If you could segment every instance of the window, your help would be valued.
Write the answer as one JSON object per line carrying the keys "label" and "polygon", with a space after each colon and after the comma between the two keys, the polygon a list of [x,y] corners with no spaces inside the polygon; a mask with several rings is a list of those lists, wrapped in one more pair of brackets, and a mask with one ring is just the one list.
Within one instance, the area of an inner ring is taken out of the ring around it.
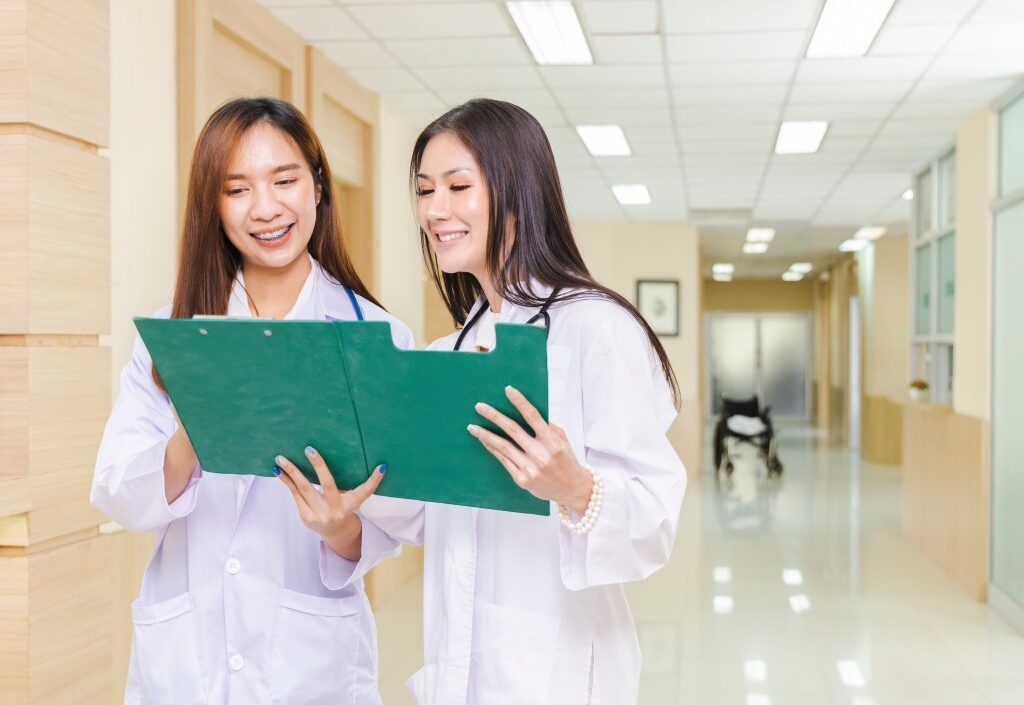
{"label": "window", "polygon": [[912,376],[928,381],[932,403],[952,404],[952,389],[955,286],[955,151],[949,150],[933,160],[915,176],[915,201],[912,246],[913,316]]}

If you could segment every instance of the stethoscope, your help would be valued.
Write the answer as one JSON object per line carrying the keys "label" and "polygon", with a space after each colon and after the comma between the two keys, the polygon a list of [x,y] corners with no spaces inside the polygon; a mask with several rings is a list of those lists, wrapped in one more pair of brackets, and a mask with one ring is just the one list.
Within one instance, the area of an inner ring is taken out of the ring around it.
{"label": "stethoscope", "polygon": [[[466,335],[488,309],[488,303],[486,298],[482,298],[480,306],[476,312],[467,322],[461,331],[454,346],[454,351],[459,351]],[[531,325],[541,319],[544,320],[545,329],[550,330],[550,317],[548,310],[560,289],[554,288],[538,312],[527,321],[525,325]]]}

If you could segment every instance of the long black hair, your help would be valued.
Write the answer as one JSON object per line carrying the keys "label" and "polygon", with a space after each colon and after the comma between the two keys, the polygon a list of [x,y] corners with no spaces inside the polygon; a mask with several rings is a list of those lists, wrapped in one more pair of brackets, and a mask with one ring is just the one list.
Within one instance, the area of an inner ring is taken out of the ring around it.
{"label": "long black hair", "polygon": [[[675,400],[679,403],[679,385],[664,347],[648,323],[627,299],[595,281],[586,267],[572,233],[553,153],[542,125],[528,112],[512,103],[489,99],[473,99],[448,111],[428,125],[417,138],[411,159],[410,178],[413,188],[427,143],[435,136],[447,133],[456,137],[471,152],[480,167],[488,190],[489,206],[486,264],[496,291],[515,306],[539,307],[547,300],[531,290],[532,281],[558,290],[554,303],[585,298],[607,298],[624,308],[646,332],[650,345],[657,355]],[[420,228],[421,246],[426,265],[456,326],[462,326],[483,289],[472,273],[442,273],[427,234]]]}

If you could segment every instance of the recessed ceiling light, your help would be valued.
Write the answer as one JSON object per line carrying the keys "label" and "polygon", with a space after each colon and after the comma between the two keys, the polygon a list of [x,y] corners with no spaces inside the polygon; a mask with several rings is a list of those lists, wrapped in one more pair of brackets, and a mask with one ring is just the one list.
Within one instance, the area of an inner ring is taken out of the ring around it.
{"label": "recessed ceiling light", "polygon": [[768,244],[765,242],[748,242],[743,245],[743,253],[748,254],[762,254],[766,252],[768,248]]}
{"label": "recessed ceiling light", "polygon": [[764,683],[767,677],[767,670],[766,661],[759,659],[749,659],[744,661],[744,670],[747,680],[752,683]]}
{"label": "recessed ceiling light", "polygon": [[621,184],[612,186],[613,193],[621,205],[645,205],[651,203],[651,197],[646,186],[642,184]]}
{"label": "recessed ceiling light", "polygon": [[785,569],[783,572],[783,583],[789,586],[798,586],[803,584],[803,577],[802,572],[798,569]]}
{"label": "recessed ceiling light", "polygon": [[631,150],[621,127],[617,125],[578,125],[576,130],[590,153],[594,156],[630,156]]}
{"label": "recessed ceiling light", "polygon": [[730,282],[733,278],[733,274],[713,274],[712,276],[713,280],[721,282]]}
{"label": "recessed ceiling light", "polygon": [[732,274],[734,271],[734,265],[730,263],[714,263],[712,267],[713,273],[720,274]]}
{"label": "recessed ceiling light", "polygon": [[714,568],[713,575],[714,582],[721,584],[732,582],[732,575],[731,568],[724,566]]}
{"label": "recessed ceiling light", "polygon": [[842,252],[855,252],[863,249],[871,242],[867,240],[855,239],[849,239],[839,244],[839,250]]}
{"label": "recessed ceiling light", "polygon": [[729,596],[717,595],[713,597],[713,609],[716,614],[728,614],[732,612],[734,608],[734,599]]}
{"label": "recessed ceiling light", "polygon": [[807,274],[813,270],[813,264],[806,262],[799,262],[791,265],[789,269],[790,271],[802,274]]}
{"label": "recessed ceiling light", "polygon": [[810,599],[805,595],[801,594],[792,596],[789,600],[791,609],[794,613],[799,614],[811,610],[811,604]]}
{"label": "recessed ceiling light", "polygon": [[819,18],[806,53],[807,58],[856,58],[865,56],[896,0],[827,0]]}
{"label": "recessed ceiling light", "polygon": [[865,240],[874,240],[880,237],[886,233],[886,228],[879,226],[866,226],[859,229],[854,235],[854,239]]}
{"label": "recessed ceiling light", "polygon": [[828,121],[788,121],[781,124],[775,148],[775,154],[804,154],[817,152],[828,128]]}
{"label": "recessed ceiling light", "polygon": [[568,0],[516,0],[505,3],[523,38],[538,64],[545,65],[582,65],[593,64],[593,59],[573,4]]}
{"label": "recessed ceiling light", "polygon": [[773,241],[775,234],[775,230],[771,228],[750,228],[745,239],[749,242],[763,242],[767,243]]}
{"label": "recessed ceiling light", "polygon": [[791,271],[787,271],[782,274],[781,277],[784,281],[799,281],[803,279],[803,274],[797,272]]}
{"label": "recessed ceiling light", "polygon": [[914,191],[912,188],[908,188],[903,192],[902,197],[903,200],[913,200],[914,196]]}
{"label": "recessed ceiling light", "polygon": [[866,686],[866,679],[859,665],[854,661],[847,660],[837,661],[837,669],[839,673],[841,681],[848,687],[855,688],[862,688]]}

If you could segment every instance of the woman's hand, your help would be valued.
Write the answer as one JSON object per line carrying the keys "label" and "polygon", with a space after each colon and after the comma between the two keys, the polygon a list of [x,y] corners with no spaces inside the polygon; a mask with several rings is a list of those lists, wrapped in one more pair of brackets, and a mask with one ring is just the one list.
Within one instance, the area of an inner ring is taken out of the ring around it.
{"label": "woman's hand", "polygon": [[484,447],[498,459],[518,485],[540,499],[554,501],[580,514],[585,512],[593,490],[593,475],[577,461],[565,432],[562,428],[546,422],[534,406],[517,390],[510,386],[505,389],[507,397],[534,431],[533,436],[514,421],[487,404],[478,403],[475,408],[478,413],[502,429],[514,443],[477,425],[470,425],[467,430],[482,443]]}
{"label": "woman's hand", "polygon": [[319,479],[322,492],[316,490],[295,465],[282,456],[277,456],[276,461],[280,479],[284,482],[293,495],[301,519],[307,527],[321,536],[326,544],[339,555],[351,561],[357,561],[361,556],[362,524],[356,512],[375,491],[383,479],[387,465],[379,465],[365,482],[350,491],[343,491],[338,488],[329,469],[321,455],[311,447],[306,447],[306,453]]}
{"label": "woman's hand", "polygon": [[172,405],[172,411],[177,427],[169,439],[165,450],[164,465],[163,471],[164,475],[165,499],[170,506],[184,491],[188,484],[199,461],[191,443],[176,411]]}

